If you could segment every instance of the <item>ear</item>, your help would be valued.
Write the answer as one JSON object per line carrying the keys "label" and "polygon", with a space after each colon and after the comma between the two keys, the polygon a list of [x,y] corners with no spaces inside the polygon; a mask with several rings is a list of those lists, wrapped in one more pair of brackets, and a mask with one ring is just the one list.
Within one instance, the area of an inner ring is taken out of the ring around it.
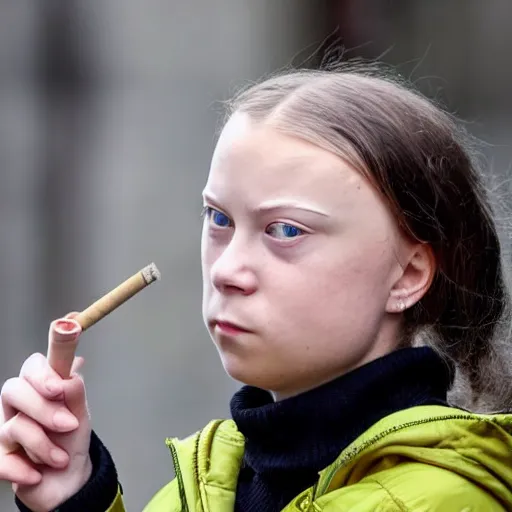
{"label": "ear", "polygon": [[400,313],[416,304],[426,294],[432,283],[435,274],[436,266],[436,260],[432,249],[429,244],[419,243],[411,247],[408,255],[408,259],[406,263],[402,268],[402,274],[394,285],[390,292],[390,296],[386,306],[386,311],[390,313]]}

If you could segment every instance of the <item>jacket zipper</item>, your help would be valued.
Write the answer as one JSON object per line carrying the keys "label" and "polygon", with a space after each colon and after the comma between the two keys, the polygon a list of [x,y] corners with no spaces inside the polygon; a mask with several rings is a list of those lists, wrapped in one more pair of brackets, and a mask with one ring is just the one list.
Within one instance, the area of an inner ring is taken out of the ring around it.
{"label": "jacket zipper", "polygon": [[335,463],[335,467],[331,469],[322,488],[318,487],[315,493],[315,498],[324,494],[329,487],[336,473],[350,462],[362,452],[380,440],[387,435],[404,429],[410,427],[437,421],[459,419],[471,420],[480,419],[473,416],[468,417],[468,415],[452,415],[448,416],[442,416],[413,421],[392,427],[382,432],[378,435],[370,439],[364,443],[354,448],[342,458],[339,462]]}
{"label": "jacket zipper", "polygon": [[188,504],[187,503],[183,478],[180,467],[177,454],[176,449],[171,439],[167,439],[166,443],[169,448],[171,452],[172,457],[176,476],[178,483],[180,499],[182,504],[182,512],[189,512]]}
{"label": "jacket zipper", "polygon": [[195,481],[199,489],[200,485],[199,484],[199,477],[198,458],[199,446],[200,442],[200,438],[202,434],[202,429],[197,435],[196,443],[195,446],[193,462],[194,474]]}

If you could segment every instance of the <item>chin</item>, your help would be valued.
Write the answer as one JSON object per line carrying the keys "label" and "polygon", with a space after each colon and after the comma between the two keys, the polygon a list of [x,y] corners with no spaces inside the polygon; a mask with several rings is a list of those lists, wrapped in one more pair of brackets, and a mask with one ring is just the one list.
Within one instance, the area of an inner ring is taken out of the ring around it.
{"label": "chin", "polygon": [[264,389],[268,389],[268,378],[265,378],[265,371],[254,367],[253,365],[249,365],[230,355],[228,356],[221,356],[224,369],[228,376],[239,383]]}
{"label": "chin", "polygon": [[274,393],[283,388],[283,380],[281,377],[273,378],[265,368],[269,367],[264,365],[257,367],[245,363],[230,356],[222,358],[223,367],[228,376],[239,383],[268,391]]}
{"label": "chin", "polygon": [[244,368],[244,365],[237,362],[232,361],[232,358],[227,358],[223,357],[222,361],[224,369],[227,375],[234,380],[247,385],[254,385],[250,375],[246,368]]}

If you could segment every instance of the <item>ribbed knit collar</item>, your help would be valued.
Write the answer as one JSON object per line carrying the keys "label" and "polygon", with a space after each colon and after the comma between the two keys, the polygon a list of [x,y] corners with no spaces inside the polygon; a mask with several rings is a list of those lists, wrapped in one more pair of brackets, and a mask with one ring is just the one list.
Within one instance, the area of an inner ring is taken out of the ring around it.
{"label": "ribbed knit collar", "polygon": [[448,365],[431,349],[427,347],[401,349],[358,368],[328,383],[299,395],[275,403],[269,392],[246,385],[234,395],[231,401],[231,411],[233,419],[246,439],[245,463],[261,476],[274,476],[291,471],[305,471],[309,474],[316,473],[332,462],[342,450],[373,424],[388,415],[400,410],[420,405],[445,403],[447,391],[452,379]]}

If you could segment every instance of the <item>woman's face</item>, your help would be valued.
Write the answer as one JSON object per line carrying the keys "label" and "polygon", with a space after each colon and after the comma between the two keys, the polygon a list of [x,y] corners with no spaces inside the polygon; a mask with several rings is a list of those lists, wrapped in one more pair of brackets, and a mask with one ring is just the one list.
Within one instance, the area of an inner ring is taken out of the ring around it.
{"label": "woman's face", "polygon": [[285,135],[267,126],[255,124],[245,115],[235,114],[225,127],[215,150],[204,194],[205,216],[202,238],[203,315],[210,334],[218,349],[227,373],[238,381],[272,391],[279,398],[293,395],[321,384],[394,349],[398,339],[399,315],[392,312],[390,292],[403,272],[399,262],[403,241],[393,217],[368,181],[340,158],[312,144]]}

